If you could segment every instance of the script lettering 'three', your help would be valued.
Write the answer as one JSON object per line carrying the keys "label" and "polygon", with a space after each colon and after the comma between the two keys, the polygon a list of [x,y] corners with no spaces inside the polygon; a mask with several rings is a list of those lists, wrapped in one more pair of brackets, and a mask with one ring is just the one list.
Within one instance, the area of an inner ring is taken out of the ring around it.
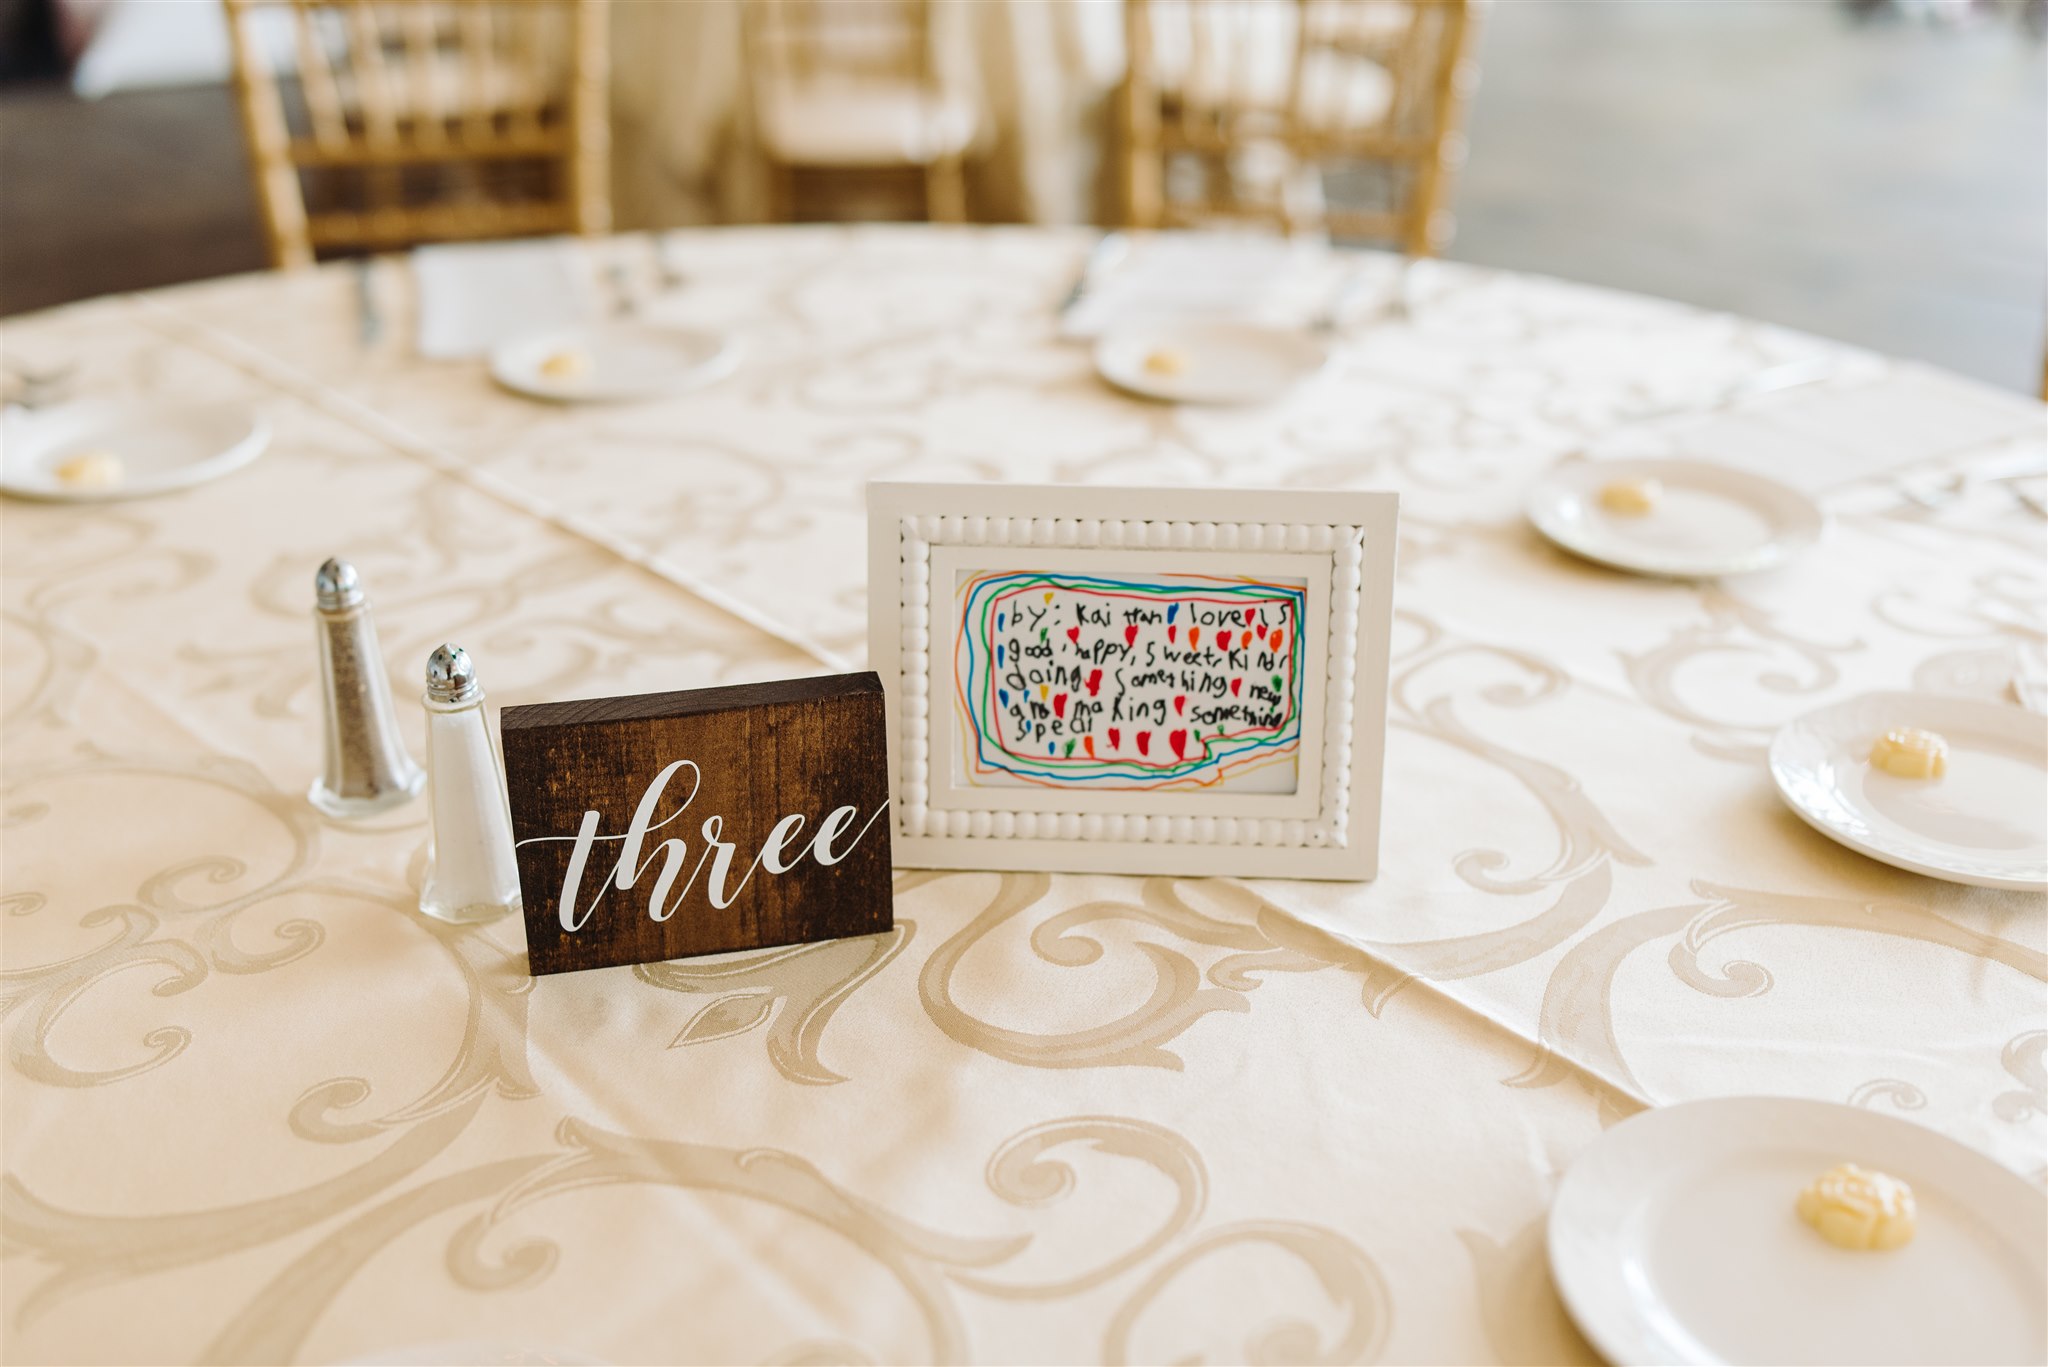
{"label": "script lettering 'three'", "polygon": [[[764,869],[772,876],[790,872],[807,854],[823,867],[837,864],[856,848],[888,807],[886,800],[869,815],[849,841],[839,843],[861,814],[854,804],[836,806],[823,817],[807,847],[803,842],[804,814],[794,812],[778,819],[736,887],[727,887],[736,846],[723,838],[723,816],[707,814],[699,828],[705,846],[679,889],[675,885],[688,861],[688,845],[681,837],[666,837],[642,857],[648,837],[683,816],[702,787],[702,773],[692,760],[676,760],[663,767],[642,794],[624,835],[599,834],[600,812],[588,809],[582,816],[564,876],[558,907],[559,924],[566,933],[575,933],[589,921],[608,890],[630,891],[658,858],[661,867],[647,898],[648,918],[661,923],[672,917],[710,863],[704,892],[714,908],[727,908],[744,890],[755,874]],[[580,904],[580,886],[596,842],[622,840],[618,859],[587,906]],[[671,779],[683,768],[691,771],[691,790],[667,816],[654,819]]]}

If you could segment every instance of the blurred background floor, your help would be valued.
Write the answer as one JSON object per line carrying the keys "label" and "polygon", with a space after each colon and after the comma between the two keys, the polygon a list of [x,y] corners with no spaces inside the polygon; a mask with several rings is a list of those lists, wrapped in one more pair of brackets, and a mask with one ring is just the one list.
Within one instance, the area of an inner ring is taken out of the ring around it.
{"label": "blurred background floor", "polygon": [[60,77],[0,87],[0,314],[11,314],[114,291],[144,288],[265,267],[266,257],[232,95],[226,85],[131,91],[91,101],[77,99]]}
{"label": "blurred background floor", "polygon": [[[1507,0],[1489,12],[1480,54],[1485,77],[1470,117],[1472,155],[1457,193],[1456,259],[1566,277],[1742,313],[1936,364],[2029,394],[2038,387],[2048,295],[2048,68],[2041,47],[2002,23],[1950,29],[1888,17],[1857,23],[1835,4],[1755,0],[1667,0],[1661,4]],[[84,103],[53,79],[0,86],[0,315],[104,293],[262,267],[264,256],[231,96],[225,86],[133,92]]]}
{"label": "blurred background floor", "polygon": [[1934,363],[2014,389],[2038,392],[2048,297],[2048,69],[2041,47],[2003,24],[1949,30],[1890,18],[1855,24],[1834,4],[1718,0],[1714,3],[1503,3],[1489,11],[1481,88],[1471,116],[1472,158],[1458,195],[1459,232],[1451,257],[1549,273],[1734,311]]}

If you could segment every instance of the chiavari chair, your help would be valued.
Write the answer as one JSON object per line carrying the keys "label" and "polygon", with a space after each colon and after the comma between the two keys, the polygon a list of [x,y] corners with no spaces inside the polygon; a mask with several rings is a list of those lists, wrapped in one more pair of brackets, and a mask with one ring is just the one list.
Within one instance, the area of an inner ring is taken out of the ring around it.
{"label": "chiavari chair", "polygon": [[966,217],[964,159],[977,134],[978,117],[973,100],[941,79],[930,0],[746,0],[746,43],[756,139],[771,171],[774,215],[782,220],[795,216],[799,186],[814,179],[857,188],[910,178],[921,189],[924,212],[933,221],[962,221]]}
{"label": "chiavari chair", "polygon": [[[1453,225],[1448,207],[1452,176],[1464,157],[1463,110],[1478,77],[1470,46],[1476,0],[1128,0],[1125,17],[1129,64],[1121,105],[1127,217],[1136,226],[1184,226],[1221,220],[1262,221],[1284,229],[1389,241],[1411,255],[1430,255],[1445,245]],[[1358,181],[1372,180],[1378,193],[1368,203],[1333,206],[1325,182],[1348,172]]]}
{"label": "chiavari chair", "polygon": [[[230,23],[236,94],[273,264],[306,265],[319,251],[388,249],[415,243],[564,232],[599,233],[609,228],[606,0],[224,0]],[[297,71],[284,77],[273,67],[265,40],[278,15],[288,15]]]}

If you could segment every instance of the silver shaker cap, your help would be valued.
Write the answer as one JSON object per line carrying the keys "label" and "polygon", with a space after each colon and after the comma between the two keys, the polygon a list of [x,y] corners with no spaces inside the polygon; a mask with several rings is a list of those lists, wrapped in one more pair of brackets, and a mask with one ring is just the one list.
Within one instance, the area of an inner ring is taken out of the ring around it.
{"label": "silver shaker cap", "polygon": [[429,697],[438,702],[461,702],[469,700],[481,693],[473,664],[466,650],[451,643],[444,643],[432,652],[426,665],[426,689]]}
{"label": "silver shaker cap", "polygon": [[316,602],[321,609],[335,610],[354,606],[362,602],[364,597],[357,571],[349,562],[336,558],[330,558],[321,565],[315,576]]}

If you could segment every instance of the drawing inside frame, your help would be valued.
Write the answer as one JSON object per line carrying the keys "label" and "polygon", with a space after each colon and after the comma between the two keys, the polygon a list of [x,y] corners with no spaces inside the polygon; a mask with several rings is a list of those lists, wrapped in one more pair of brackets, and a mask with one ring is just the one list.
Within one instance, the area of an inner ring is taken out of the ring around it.
{"label": "drawing inside frame", "polygon": [[1204,791],[1293,793],[1299,780],[1305,579],[1189,574],[1082,575],[1000,570],[961,570],[957,586],[959,627],[952,655],[958,780],[967,787],[1041,787],[1092,791]]}
{"label": "drawing inside frame", "polygon": [[1254,874],[1319,878],[1371,878],[1376,872],[1397,510],[1395,494],[1349,491],[1120,489],[878,483],[870,486],[870,658],[887,690],[897,863],[906,866]]}

